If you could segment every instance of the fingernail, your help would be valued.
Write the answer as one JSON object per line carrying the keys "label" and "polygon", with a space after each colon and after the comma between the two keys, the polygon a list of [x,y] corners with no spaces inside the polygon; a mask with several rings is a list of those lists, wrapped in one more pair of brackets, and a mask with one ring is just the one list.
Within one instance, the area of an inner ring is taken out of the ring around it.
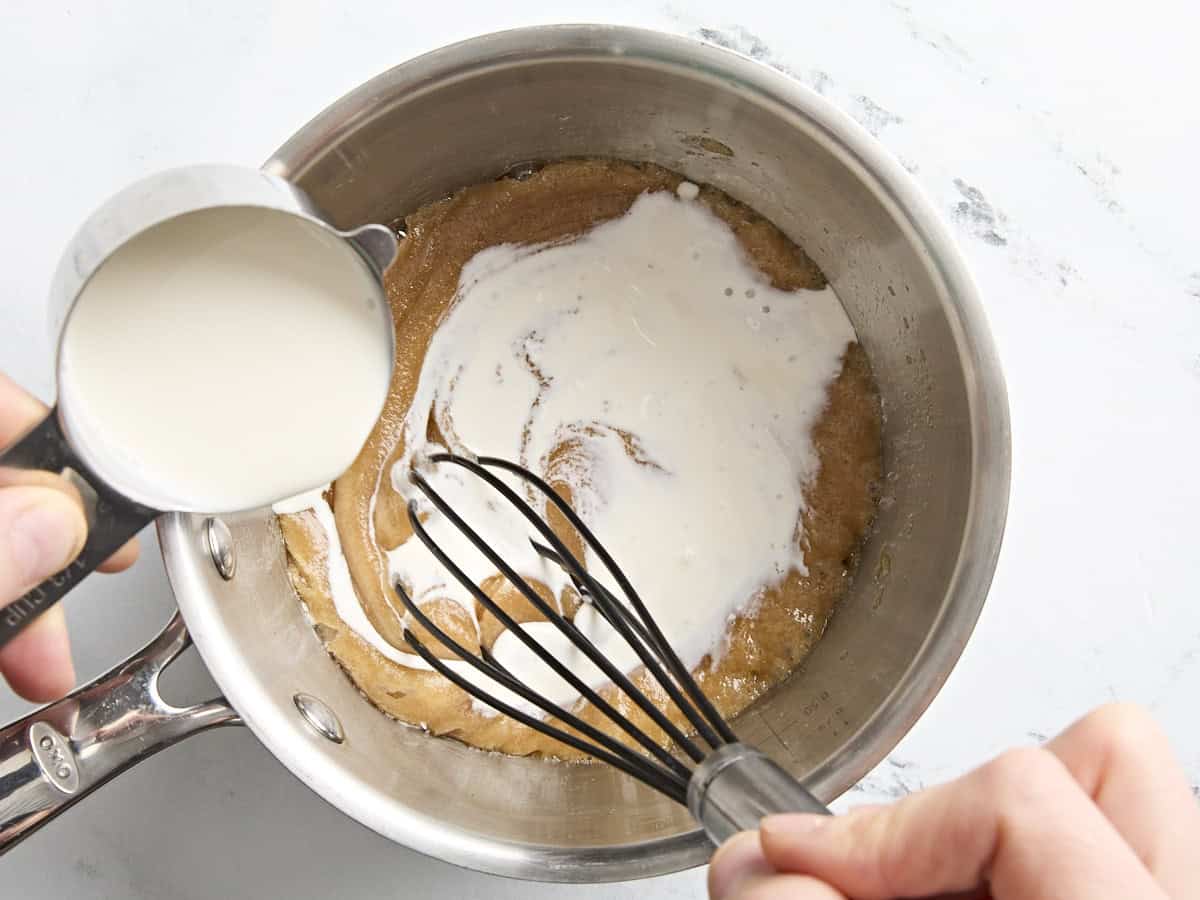
{"label": "fingernail", "polygon": [[82,541],[79,529],[80,516],[71,506],[69,500],[63,497],[33,504],[16,515],[12,522],[9,539],[14,562],[22,571],[26,583],[37,583],[64,569],[79,551]]}
{"label": "fingernail", "polygon": [[757,832],[747,832],[735,836],[721,846],[713,858],[708,877],[708,888],[710,900],[723,900],[734,895],[739,885],[755,875],[768,874],[773,871],[764,859]]}

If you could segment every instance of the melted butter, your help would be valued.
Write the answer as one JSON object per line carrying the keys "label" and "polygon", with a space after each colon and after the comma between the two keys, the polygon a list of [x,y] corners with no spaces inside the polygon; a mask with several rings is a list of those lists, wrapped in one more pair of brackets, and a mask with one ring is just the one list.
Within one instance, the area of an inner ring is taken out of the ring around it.
{"label": "melted butter", "polygon": [[[432,671],[432,667],[417,654],[400,650],[388,643],[370,622],[361,606],[354,588],[352,577],[343,552],[332,509],[324,497],[327,486],[304,493],[274,504],[272,508],[277,515],[293,515],[306,511],[311,512],[327,544],[326,556],[327,560],[326,571],[330,595],[340,620],[387,659],[407,668]],[[481,673],[465,661],[451,659],[444,662],[450,669],[467,680],[484,688],[498,698],[513,705],[528,706],[520,697]],[[479,711],[489,715],[494,714],[493,708],[479,703]]]}
{"label": "melted butter", "polygon": [[[737,244],[753,264],[755,299],[719,283],[720,295],[764,304],[758,284],[764,277],[789,299],[817,296],[826,281],[811,260],[766,219],[710,187],[695,188],[667,169],[612,160],[574,160],[550,164],[527,179],[477,184],[407,215],[400,255],[388,275],[389,297],[396,325],[397,355],[388,403],[358,461],[332,488],[333,521],[314,507],[320,496],[280,508],[290,578],[323,644],[372,703],[391,716],[480,747],[510,753],[576,757],[578,753],[506,717],[492,715],[411,655],[401,633],[403,609],[390,587],[389,554],[410,538],[404,498],[393,486],[393,474],[407,493],[407,467],[393,465],[429,440],[446,443],[456,424],[439,402],[432,428],[409,427],[409,413],[422,380],[428,381],[427,357],[441,325],[448,323],[468,286],[462,274],[475,258],[495,246],[542,251],[567,245],[628,213],[641,196],[675,193],[712,213],[736,235]],[[795,536],[806,574],[795,567],[777,584],[764,572],[762,586],[742,602],[713,649],[692,670],[701,687],[724,716],[731,718],[794,669],[818,640],[836,602],[849,584],[855,549],[868,528],[875,507],[872,486],[880,477],[879,404],[868,361],[858,344],[850,344],[842,358],[839,372],[827,389],[810,439],[817,461],[797,459],[797,471],[816,471],[801,493]],[[470,646],[473,641],[506,658],[515,639],[492,616],[443,598],[454,586],[434,587],[435,572],[427,579],[411,568],[406,578],[429,585],[424,611]],[[557,640],[550,628],[502,578],[486,579],[485,590],[547,645]],[[527,557],[535,588],[551,603],[558,591],[569,616],[579,603],[572,590],[544,585],[558,576]],[[804,393],[803,365],[781,372],[781,414]],[[582,442],[567,442],[551,455],[555,472],[580,471]],[[572,695],[562,682],[530,665],[526,678],[567,704]],[[689,727],[642,671],[631,677],[679,727]],[[639,727],[656,736],[657,727],[607,686],[600,691]],[[620,740],[620,733],[590,704],[578,703],[574,712]],[[510,540],[502,525],[489,517],[477,523],[492,542]],[[650,242],[639,250],[658,265],[664,251]],[[352,578],[329,577],[343,555]],[[589,606],[575,613],[576,624],[592,629]],[[411,548],[416,566],[432,564],[427,550]],[[569,663],[585,680],[598,683],[597,672]],[[686,553],[686,546],[652,534],[649,538]],[[736,441],[724,449],[735,462],[744,457]],[[654,404],[642,389],[637,403],[653,413]],[[694,551],[688,555],[695,566],[708,564]],[[313,429],[328,427],[321,417],[312,418]],[[510,538],[523,543],[523,525]],[[586,360],[572,367],[583,371],[594,362]],[[641,438],[632,430],[614,439]],[[699,524],[716,520],[707,509]],[[454,557],[471,566],[469,552]],[[692,602],[708,603],[707,592]]]}

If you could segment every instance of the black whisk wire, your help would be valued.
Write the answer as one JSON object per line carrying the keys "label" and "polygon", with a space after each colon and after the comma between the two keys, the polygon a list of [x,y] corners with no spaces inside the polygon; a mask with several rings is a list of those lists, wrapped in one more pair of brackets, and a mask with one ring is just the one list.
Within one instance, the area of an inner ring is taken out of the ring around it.
{"label": "black whisk wire", "polygon": [[[614,597],[601,585],[601,602],[595,605],[598,611],[607,619],[613,614],[619,615],[647,646],[655,647],[653,638],[641,623]],[[539,555],[554,563],[569,574],[574,585],[582,597],[592,597],[589,588],[571,573],[566,562],[551,548],[530,538],[530,543]]]}
{"label": "black whisk wire", "polygon": [[396,588],[407,609],[422,626],[442,643],[479,671],[598,743],[594,744],[506,703],[449,667],[439,659],[409,630],[405,630],[405,639],[412,649],[435,671],[472,696],[523,724],[624,771],[681,803],[686,803],[687,775],[666,768],[630,751],[628,747],[568,711],[546,699],[511,677],[509,673],[487,656],[477,656],[461,645],[424,615],[402,586],[397,583]]}
{"label": "black whisk wire", "polygon": [[[431,463],[452,463],[484,480],[524,516],[546,543],[530,539],[534,550],[566,571],[582,597],[621,635],[697,733],[712,748],[738,740],[679,659],[620,568],[566,502],[542,479],[514,463],[488,456],[473,460],[442,452],[428,458]],[[405,639],[430,667],[476,699],[536,731],[612,765],[680,803],[685,803],[690,770],[668,750],[628,719],[545,648],[485,592],[438,545],[420,519],[416,502],[409,502],[408,516],[416,535],[458,582],[545,664],[650,755],[616,739],[520,682],[483,647],[478,654],[466,648],[434,623],[398,582],[394,587],[404,606],[423,629],[480,673],[564,724],[564,729],[505,702],[434,655],[411,630],[405,629]],[[661,729],[670,743],[697,764],[706,754],[687,736],[559,610],[553,608],[455,511],[418,470],[411,471],[411,479],[439,511],[547,619]],[[494,467],[520,477],[553,504],[607,568],[628,601],[628,605],[601,584],[570,551],[539,514],[508,485],[485,467]]]}
{"label": "black whisk wire", "polygon": [[[409,518],[416,535],[459,583],[542,661],[610,719],[617,721],[628,734],[666,765],[686,780],[688,770],[658,743],[623,717],[605,699],[550,653],[468,576],[433,539],[418,517],[415,504],[409,503]],[[448,637],[444,639],[431,627],[432,623],[416,606],[401,585],[397,584],[396,589],[405,605],[418,621],[460,656],[475,664],[466,654],[471,653]],[[528,591],[517,585],[525,596],[537,597],[537,608],[548,618],[562,618],[526,584]],[[538,702],[525,694],[534,694],[525,686],[513,687],[517,682],[505,671],[504,678],[496,678],[531,702]],[[565,711],[552,704],[554,708],[545,710],[563,718]],[[464,534],[470,538],[476,533],[463,523]],[[492,661],[489,668],[494,669],[499,665]]]}
{"label": "black whisk wire", "polygon": [[[655,646],[666,665],[700,711],[720,736],[722,743],[734,743],[738,738],[699,687],[662,633],[640,597],[620,567],[575,512],[552,487],[537,475],[506,460],[493,457],[481,457],[478,462],[482,465],[496,467],[513,474],[534,486],[549,499],[605,565],[631,603],[652,637]],[[719,745],[709,742],[714,749]]]}
{"label": "black whisk wire", "polygon": [[[706,743],[713,749],[736,739],[672,650],[624,574],[567,503],[545,481],[522,467],[497,458],[482,457],[475,461],[451,454],[437,454],[430,457],[432,462],[447,462],[463,467],[482,479],[509,501],[554,549],[572,576],[587,585],[597,609],[603,612],[610,598],[615,606],[621,606],[571,553],[549,526],[513,489],[484,467],[493,466],[515,474],[532,485],[554,504],[590,547],[594,550],[632,602],[652,641],[647,648],[631,631],[624,617],[615,608],[605,617],[637,654],[639,658]],[[695,706],[683,697],[676,684],[693,687],[688,692]],[[645,698],[639,692],[629,696],[640,705]],[[660,659],[673,672],[670,677],[663,671]],[[714,719],[721,724],[714,729],[710,724]],[[702,758],[689,751],[696,763]]]}
{"label": "black whisk wire", "polygon": [[[628,679],[575,625],[550,606],[475,530],[469,526],[420,473],[414,470],[411,474],[412,480],[433,503],[436,508],[467,538],[534,607],[575,645],[657,725],[664,731],[670,741],[682,749],[694,762],[699,763],[706,754],[640,691]],[[429,457],[432,462],[453,462],[462,464],[497,489],[522,512],[528,508],[523,500],[491,473],[460,457],[442,454]],[[529,510],[529,518],[565,559],[573,559],[567,549],[536,514]],[[635,638],[625,629],[622,635],[662,681],[667,680],[648,653],[638,646]],[[474,583],[456,566],[451,573],[478,598],[472,587]],[[444,565],[448,558],[432,539],[422,540]],[[616,714],[615,723],[626,729],[633,727],[626,717]],[[410,506],[409,513],[410,522],[417,518],[415,509]],[[586,583],[595,581],[579,567]]]}

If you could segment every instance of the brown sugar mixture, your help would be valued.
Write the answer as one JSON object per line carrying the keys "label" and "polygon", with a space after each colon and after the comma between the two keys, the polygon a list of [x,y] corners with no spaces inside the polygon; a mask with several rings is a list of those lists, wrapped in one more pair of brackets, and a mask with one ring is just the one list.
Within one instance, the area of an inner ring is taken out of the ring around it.
{"label": "brown sugar mixture", "polygon": [[[398,258],[386,277],[399,347],[390,398],[371,436],[353,467],[326,492],[358,605],[380,637],[403,654],[411,652],[404,638],[404,610],[390,583],[386,554],[411,537],[404,497],[391,487],[391,467],[405,454],[403,424],[415,395],[429,343],[457,297],[461,270],[477,253],[493,246],[561,243],[626,213],[642,193],[677,190],[682,176],[652,165],[590,160],[552,164],[523,180],[506,179],[467,188],[408,217]],[[881,472],[879,399],[865,354],[857,343],[849,344],[812,434],[819,470],[805,486],[799,538],[807,573],[794,570],[748,597],[720,649],[701,660],[694,673],[701,687],[727,719],[734,716],[796,667],[820,637],[852,571],[854,557],[875,512],[875,488]],[[363,693],[386,714],[482,748],[521,755],[536,753],[571,759],[576,752],[503,716],[483,712],[466,694],[434,672],[400,665],[358,634],[339,615],[330,586],[330,542],[314,511],[280,516],[291,580],[323,643]],[[824,288],[825,278],[804,252],[764,218],[715,189],[702,187],[697,200],[731,228],[748,259],[776,289],[790,291]],[[437,624],[469,648],[491,647],[503,627],[480,609],[474,617],[455,602],[435,600],[421,607]],[[486,590],[518,621],[535,621],[542,616],[499,575],[483,583]],[[660,731],[611,684],[600,693],[656,739]],[[634,671],[633,680],[682,727],[682,717],[644,672]],[[574,712],[615,737],[615,729],[593,707],[580,701]],[[546,590],[545,598],[571,615],[579,601],[569,590],[557,600]],[[454,657],[430,637],[424,643],[445,659]],[[577,537],[563,531],[563,539],[577,548]],[[441,438],[434,423],[427,437]]]}

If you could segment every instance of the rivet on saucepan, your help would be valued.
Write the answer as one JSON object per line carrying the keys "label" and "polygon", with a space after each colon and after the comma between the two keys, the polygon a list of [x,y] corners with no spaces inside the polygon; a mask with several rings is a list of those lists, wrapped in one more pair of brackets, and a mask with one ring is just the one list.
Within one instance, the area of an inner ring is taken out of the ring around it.
{"label": "rivet on saucepan", "polygon": [[233,538],[228,526],[219,518],[211,517],[206,520],[204,530],[207,547],[212,560],[219,574],[226,580],[232,579],[236,571],[236,559],[233,549]]}
{"label": "rivet on saucepan", "polygon": [[329,707],[323,702],[308,694],[301,692],[294,695],[293,700],[296,707],[307,724],[318,734],[335,743],[341,744],[346,738],[339,720]]}

